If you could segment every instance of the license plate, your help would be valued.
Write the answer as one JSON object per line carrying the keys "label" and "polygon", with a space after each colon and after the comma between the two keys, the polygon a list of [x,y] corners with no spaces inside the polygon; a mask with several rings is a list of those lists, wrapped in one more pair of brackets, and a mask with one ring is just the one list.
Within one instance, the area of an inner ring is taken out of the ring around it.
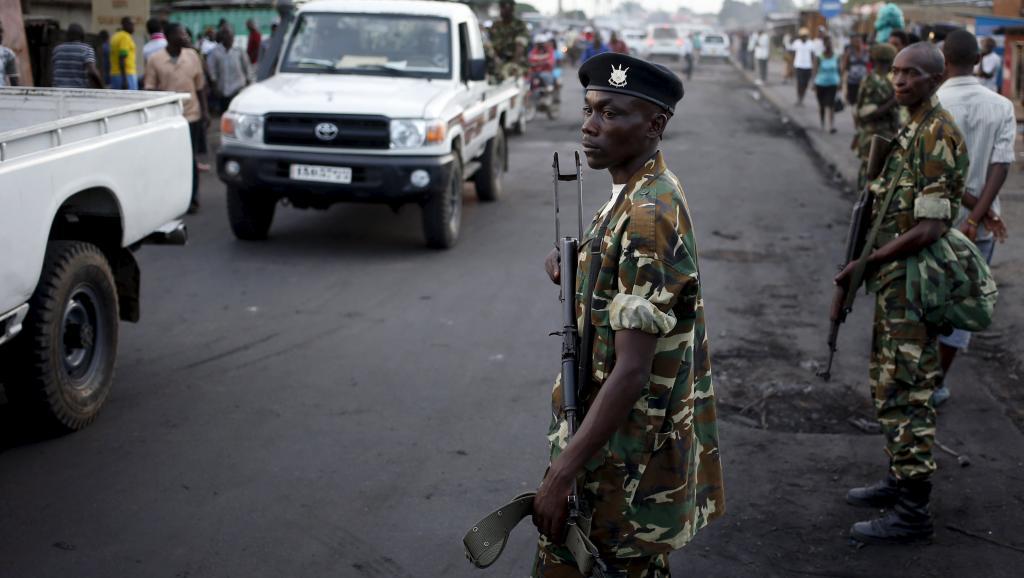
{"label": "license plate", "polygon": [[294,180],[348,184],[352,183],[352,169],[348,167],[337,167],[314,165],[292,164],[290,167],[290,178]]}

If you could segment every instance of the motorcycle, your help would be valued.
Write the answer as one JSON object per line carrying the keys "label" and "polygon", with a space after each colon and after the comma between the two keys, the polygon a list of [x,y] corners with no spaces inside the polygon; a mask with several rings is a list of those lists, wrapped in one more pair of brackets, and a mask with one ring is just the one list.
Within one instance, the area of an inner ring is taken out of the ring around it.
{"label": "motorcycle", "polygon": [[553,120],[558,117],[560,107],[559,100],[556,96],[556,88],[554,80],[549,77],[546,82],[541,73],[531,73],[530,78],[530,89],[527,100],[526,117],[527,122],[532,121],[536,116],[538,112],[544,112],[549,120]]}

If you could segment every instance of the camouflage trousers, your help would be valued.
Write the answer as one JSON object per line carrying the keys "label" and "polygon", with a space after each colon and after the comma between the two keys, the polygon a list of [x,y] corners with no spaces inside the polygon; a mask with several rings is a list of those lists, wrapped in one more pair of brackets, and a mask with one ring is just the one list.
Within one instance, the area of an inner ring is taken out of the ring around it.
{"label": "camouflage trousers", "polygon": [[931,402],[931,396],[941,379],[937,331],[919,320],[908,303],[905,279],[899,278],[887,284],[877,294],[870,366],[870,381],[877,417],[885,437],[891,470],[898,480],[927,479],[937,468],[932,453],[936,428],[936,414]]}
{"label": "camouflage trousers", "polygon": [[[542,535],[539,541],[537,555],[530,578],[583,578],[570,553],[564,546],[556,546]],[[602,561],[609,567],[605,575],[609,578],[670,578],[669,555],[665,553],[647,557],[631,558],[621,558],[603,557]]]}

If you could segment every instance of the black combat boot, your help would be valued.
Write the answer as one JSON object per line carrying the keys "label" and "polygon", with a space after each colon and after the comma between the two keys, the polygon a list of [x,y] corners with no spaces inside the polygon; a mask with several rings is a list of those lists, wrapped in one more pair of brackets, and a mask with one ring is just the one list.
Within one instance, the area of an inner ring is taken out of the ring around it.
{"label": "black combat boot", "polygon": [[932,486],[930,480],[898,481],[898,497],[893,510],[881,518],[855,523],[851,529],[851,537],[863,543],[901,544],[930,539],[933,535],[933,521],[929,509],[930,494]]}
{"label": "black combat boot", "polygon": [[868,486],[850,489],[847,494],[846,499],[847,503],[856,506],[876,508],[887,508],[895,505],[898,497],[897,481],[890,470],[885,479]]}

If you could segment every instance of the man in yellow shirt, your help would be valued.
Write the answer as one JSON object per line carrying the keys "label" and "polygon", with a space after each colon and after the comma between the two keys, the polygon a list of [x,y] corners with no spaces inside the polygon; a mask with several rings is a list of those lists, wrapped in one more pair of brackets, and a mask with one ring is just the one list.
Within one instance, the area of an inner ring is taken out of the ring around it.
{"label": "man in yellow shirt", "polygon": [[112,36],[110,42],[110,87],[114,89],[131,90],[138,90],[138,83],[136,57],[136,45],[132,37],[134,30],[134,24],[131,18],[126,16],[121,20],[121,29]]}

